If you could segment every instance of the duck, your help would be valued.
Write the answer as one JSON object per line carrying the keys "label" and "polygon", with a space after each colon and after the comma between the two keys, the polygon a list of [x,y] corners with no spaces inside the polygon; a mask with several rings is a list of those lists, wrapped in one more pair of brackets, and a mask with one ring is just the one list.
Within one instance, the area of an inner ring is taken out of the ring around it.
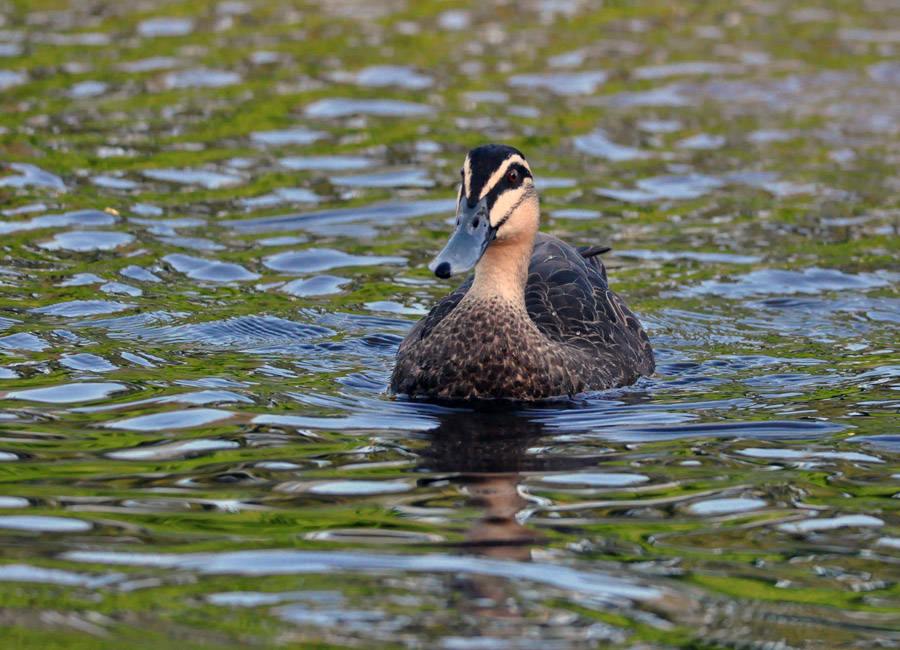
{"label": "duck", "polygon": [[457,198],[455,228],[448,242],[428,267],[441,280],[475,269],[473,273],[408,331],[399,346],[390,384],[391,394],[413,398],[438,399],[539,401],[630,385],[655,371],[655,355],[643,326],[621,297],[612,290],[600,255],[611,249],[595,244],[578,248],[539,230],[540,202],[530,166],[521,150],[502,144],[487,144],[473,149],[465,156]]}

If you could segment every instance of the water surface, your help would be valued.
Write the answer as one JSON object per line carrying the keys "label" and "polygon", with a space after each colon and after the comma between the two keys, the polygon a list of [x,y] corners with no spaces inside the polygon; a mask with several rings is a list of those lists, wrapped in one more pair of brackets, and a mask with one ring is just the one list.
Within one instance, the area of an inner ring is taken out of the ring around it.
{"label": "water surface", "polygon": [[[0,6],[0,193],[3,252],[0,262],[0,632],[9,648],[223,647],[513,649],[773,647],[893,647],[900,644],[900,352],[900,224],[897,200],[900,17],[893,3],[630,3],[546,2],[245,2],[93,3],[15,0]],[[508,141],[527,153],[542,194],[544,229],[577,244],[607,244],[610,280],[641,317],[657,350],[658,373],[627,388],[543,404],[495,409],[393,400],[386,391],[397,346],[410,325],[454,286],[425,268],[451,228],[458,170],[468,148],[489,141]]]}

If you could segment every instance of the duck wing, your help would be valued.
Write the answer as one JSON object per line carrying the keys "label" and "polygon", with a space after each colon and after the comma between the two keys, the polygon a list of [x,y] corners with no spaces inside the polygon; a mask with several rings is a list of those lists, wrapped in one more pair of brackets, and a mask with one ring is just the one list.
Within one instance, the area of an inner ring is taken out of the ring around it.
{"label": "duck wing", "polygon": [[531,259],[525,299],[527,311],[541,332],[553,341],[582,349],[597,357],[599,362],[615,364],[641,375],[651,375],[655,368],[654,355],[648,338],[637,318],[618,295],[610,289],[605,268],[598,256],[609,248],[599,246],[587,247],[580,250],[554,237],[540,233],[537,238]]}

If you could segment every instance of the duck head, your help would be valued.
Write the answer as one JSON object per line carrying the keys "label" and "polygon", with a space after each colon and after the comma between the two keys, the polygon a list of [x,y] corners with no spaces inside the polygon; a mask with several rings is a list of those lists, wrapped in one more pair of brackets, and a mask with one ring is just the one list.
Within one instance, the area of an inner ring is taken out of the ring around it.
{"label": "duck head", "polygon": [[430,264],[429,269],[441,278],[468,271],[477,265],[489,246],[496,247],[511,243],[533,244],[539,221],[539,202],[531,170],[523,154],[513,147],[497,144],[490,144],[475,148],[468,153],[461,171],[462,181],[458,194],[455,231],[446,246]]}

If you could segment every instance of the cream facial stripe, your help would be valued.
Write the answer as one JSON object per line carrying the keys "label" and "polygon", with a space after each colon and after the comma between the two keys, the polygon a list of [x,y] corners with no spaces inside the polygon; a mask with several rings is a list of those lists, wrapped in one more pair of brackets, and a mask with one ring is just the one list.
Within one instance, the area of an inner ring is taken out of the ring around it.
{"label": "cream facial stripe", "polygon": [[[498,168],[483,186],[478,200],[484,198],[487,194],[505,175],[513,164],[519,164],[526,168],[531,173],[530,167],[525,159],[515,154],[504,160]],[[467,197],[471,197],[472,185],[472,176],[471,165],[469,157],[467,156],[464,163],[463,170],[465,193]]]}
{"label": "cream facial stripe", "polygon": [[471,169],[471,165],[469,156],[467,155],[464,162],[463,171],[463,176],[465,188],[465,193],[467,197],[471,195],[471,184],[472,178]]}
{"label": "cream facial stripe", "polygon": [[525,159],[518,155],[514,154],[505,160],[495,172],[491,176],[482,189],[479,200],[483,199],[488,193],[506,174],[510,167],[515,164],[520,164],[531,172],[529,165]]}

